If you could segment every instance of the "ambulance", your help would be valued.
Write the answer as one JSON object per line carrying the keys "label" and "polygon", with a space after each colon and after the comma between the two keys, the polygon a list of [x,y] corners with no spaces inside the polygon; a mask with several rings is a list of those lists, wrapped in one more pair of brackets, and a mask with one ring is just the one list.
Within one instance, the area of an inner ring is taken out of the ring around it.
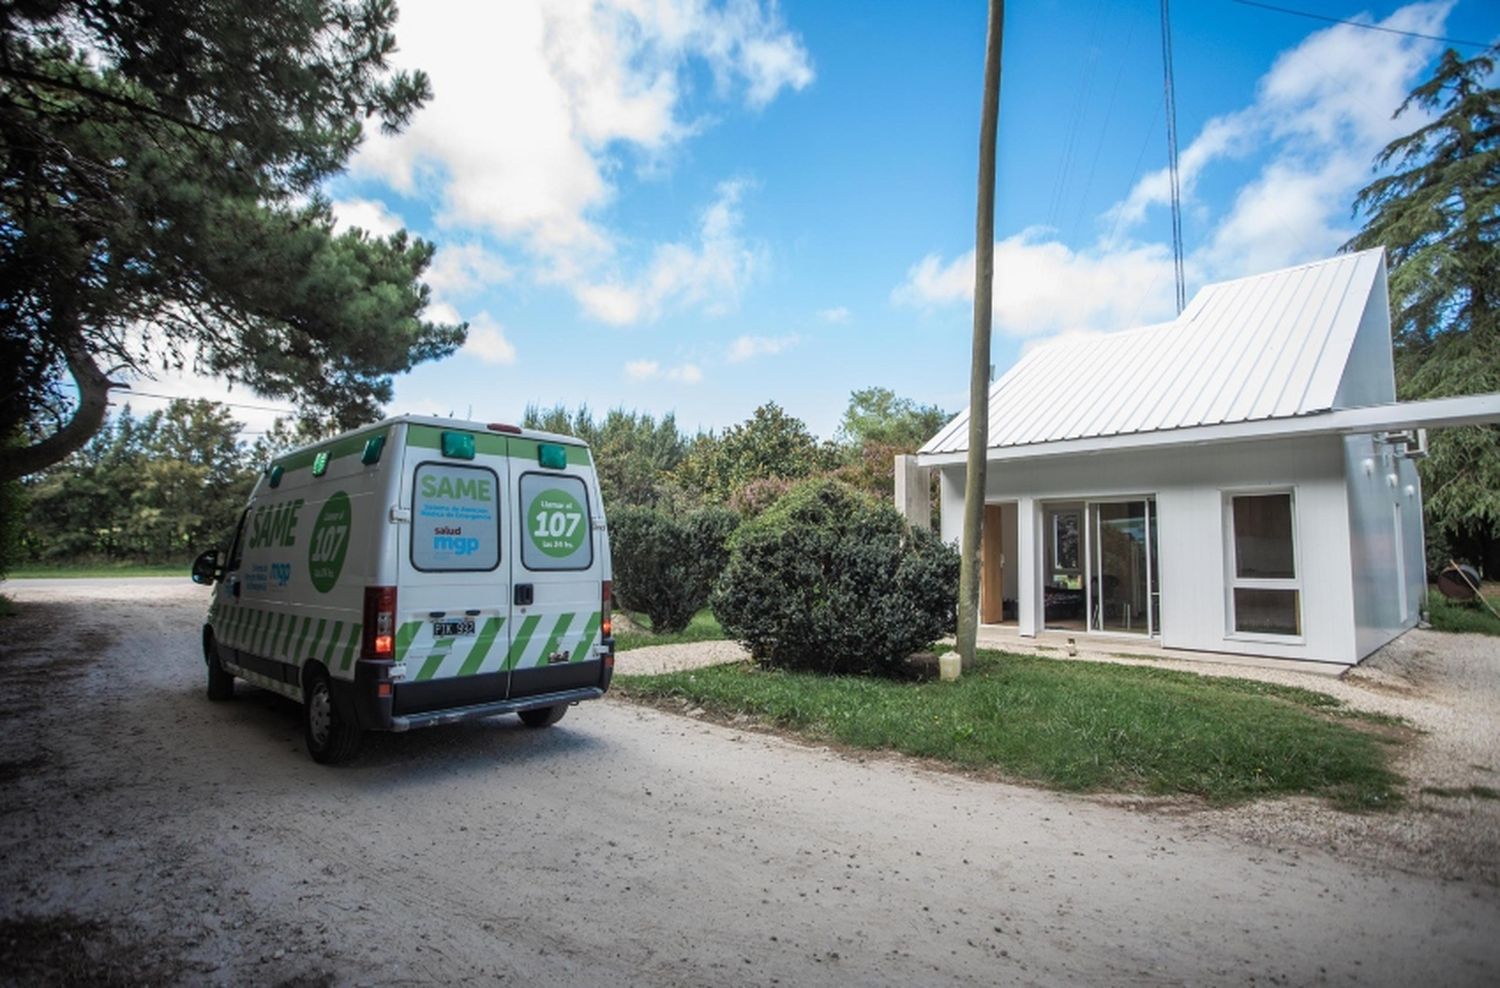
{"label": "ambulance", "polygon": [[407,415],[387,420],[281,456],[263,469],[226,554],[216,548],[197,557],[191,577],[214,588],[202,639],[210,700],[232,699],[236,678],[300,702],[308,751],[318,763],[340,763],[356,755],[363,731],[402,731],[513,712],[530,728],[554,725],[572,704],[604,696],[613,675],[610,547],[591,451],[578,439],[501,425]]}

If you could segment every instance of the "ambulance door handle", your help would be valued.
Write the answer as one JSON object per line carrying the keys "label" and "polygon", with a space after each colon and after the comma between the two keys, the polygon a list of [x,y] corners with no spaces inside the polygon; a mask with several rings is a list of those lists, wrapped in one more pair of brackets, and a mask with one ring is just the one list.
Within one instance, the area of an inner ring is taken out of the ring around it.
{"label": "ambulance door handle", "polygon": [[237,599],[241,596],[241,585],[239,579],[232,577],[229,581],[229,588],[232,595]]}
{"label": "ambulance door handle", "polygon": [[515,606],[529,606],[533,604],[534,600],[534,585],[529,583],[519,583],[514,585],[514,591],[513,602]]}

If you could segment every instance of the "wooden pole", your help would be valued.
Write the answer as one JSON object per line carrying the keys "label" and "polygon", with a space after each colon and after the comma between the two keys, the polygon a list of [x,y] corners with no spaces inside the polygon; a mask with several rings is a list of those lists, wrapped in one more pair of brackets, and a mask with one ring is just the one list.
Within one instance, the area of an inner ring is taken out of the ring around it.
{"label": "wooden pole", "polygon": [[989,7],[979,157],[969,431],[964,503],[964,523],[960,546],[961,562],[958,610],[957,647],[964,668],[973,664],[977,637],[979,582],[979,552],[986,471],[994,251],[994,207],[996,176],[996,155],[1004,10],[1003,0],[991,0]]}

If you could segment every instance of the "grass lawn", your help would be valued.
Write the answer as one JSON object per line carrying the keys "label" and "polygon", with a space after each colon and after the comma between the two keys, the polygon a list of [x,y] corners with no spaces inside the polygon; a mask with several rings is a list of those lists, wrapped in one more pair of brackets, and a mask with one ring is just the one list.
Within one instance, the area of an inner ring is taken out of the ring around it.
{"label": "grass lawn", "polygon": [[[1500,636],[1500,619],[1491,614],[1479,601],[1453,602],[1434,589],[1428,591],[1427,600],[1430,622],[1434,629],[1447,632],[1473,632]],[[1481,584],[1481,590],[1493,606],[1500,611],[1500,595],[1491,584]]]}
{"label": "grass lawn", "polygon": [[185,580],[190,579],[191,560],[177,563],[153,564],[119,563],[102,563],[71,565],[32,565],[15,567],[6,573],[7,579],[60,578],[88,578],[180,576]]}
{"label": "grass lawn", "polygon": [[974,671],[955,683],[914,683],[762,670],[745,663],[664,675],[615,678],[625,695],[650,700],[682,699],[720,715],[749,714],[812,739],[933,758],[1063,790],[1198,795],[1217,803],[1277,794],[1305,793],[1323,796],[1345,809],[1378,809],[1398,803],[1400,778],[1387,767],[1390,725],[1351,716],[1334,697],[1308,690],[1156,669],[981,652]]}
{"label": "grass lawn", "polygon": [[655,645],[676,644],[725,639],[726,635],[711,611],[705,608],[696,613],[687,627],[680,632],[657,634],[651,631],[649,618],[630,612],[630,618],[639,630],[617,631],[615,635],[617,651],[625,651],[636,648]]}

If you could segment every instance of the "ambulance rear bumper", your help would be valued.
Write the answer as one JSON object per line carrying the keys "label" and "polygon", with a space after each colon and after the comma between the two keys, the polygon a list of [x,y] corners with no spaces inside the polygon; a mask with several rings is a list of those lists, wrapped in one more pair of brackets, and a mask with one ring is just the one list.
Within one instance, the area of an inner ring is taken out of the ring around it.
{"label": "ambulance rear bumper", "polygon": [[392,716],[386,729],[397,733],[414,729],[490,717],[533,709],[602,698],[605,691],[597,687],[586,687],[514,699],[495,701],[463,707]]}

